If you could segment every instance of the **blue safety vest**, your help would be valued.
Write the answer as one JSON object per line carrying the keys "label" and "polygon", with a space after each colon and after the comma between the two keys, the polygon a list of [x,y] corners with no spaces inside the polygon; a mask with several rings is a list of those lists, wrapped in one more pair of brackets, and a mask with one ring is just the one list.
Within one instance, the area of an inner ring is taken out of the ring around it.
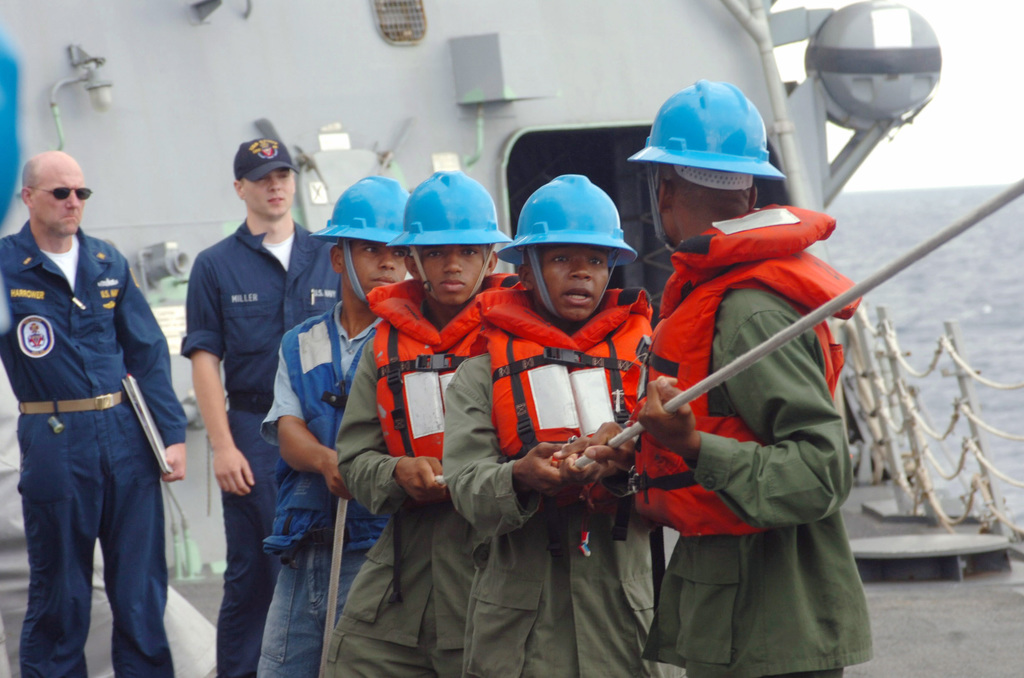
{"label": "blue safety vest", "polygon": [[[334,448],[344,409],[331,404],[324,399],[325,394],[347,396],[364,346],[373,340],[374,330],[368,333],[346,373],[342,376],[340,339],[333,309],[323,315],[307,320],[284,335],[281,348],[288,370],[291,386],[301,404],[303,416],[309,430],[325,446]],[[312,531],[332,527],[338,498],[331,494],[321,474],[293,470],[282,458],[277,461],[278,499],[272,535],[264,540],[264,551],[273,554],[286,553]],[[348,502],[345,526],[345,551],[366,549],[374,544],[387,522],[388,515],[374,515],[355,501]],[[324,340],[324,329],[330,345],[332,361],[317,365],[307,372],[302,371],[300,356],[300,334],[306,343]]]}

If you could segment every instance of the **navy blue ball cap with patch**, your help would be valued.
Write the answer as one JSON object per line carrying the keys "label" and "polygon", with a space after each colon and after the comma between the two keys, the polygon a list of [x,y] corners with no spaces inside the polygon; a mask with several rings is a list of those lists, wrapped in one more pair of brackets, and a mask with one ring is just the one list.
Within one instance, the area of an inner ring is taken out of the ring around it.
{"label": "navy blue ball cap with patch", "polygon": [[261,138],[241,143],[234,159],[234,174],[236,180],[246,179],[250,181],[257,181],[273,170],[280,168],[286,168],[297,172],[286,146],[278,140],[266,138]]}

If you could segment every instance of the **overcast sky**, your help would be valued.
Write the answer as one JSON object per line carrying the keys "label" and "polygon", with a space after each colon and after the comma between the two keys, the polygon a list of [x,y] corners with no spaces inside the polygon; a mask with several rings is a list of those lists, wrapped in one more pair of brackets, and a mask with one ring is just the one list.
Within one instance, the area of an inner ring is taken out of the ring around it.
{"label": "overcast sky", "polygon": [[[903,0],[899,3],[923,15],[936,33],[942,52],[942,72],[936,96],[912,124],[904,126],[890,143],[883,141],[845,187],[847,191],[930,187],[1010,184],[1024,177],[1024,94],[1021,90],[1020,70],[1024,65],[1024,3],[1019,0],[974,0],[968,3],[949,0]],[[802,78],[802,51],[792,60],[784,49],[777,50],[783,78]],[[813,7],[841,7],[851,2],[826,0],[780,0],[773,11],[800,6]]]}

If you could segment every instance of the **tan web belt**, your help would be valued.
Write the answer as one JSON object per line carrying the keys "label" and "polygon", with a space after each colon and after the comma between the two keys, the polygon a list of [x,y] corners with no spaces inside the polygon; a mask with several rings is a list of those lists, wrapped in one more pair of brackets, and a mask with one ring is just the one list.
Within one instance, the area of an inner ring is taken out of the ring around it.
{"label": "tan web belt", "polygon": [[50,414],[62,412],[79,412],[104,410],[119,405],[122,401],[123,395],[121,391],[89,398],[73,400],[31,402],[19,403],[19,411],[23,414]]}

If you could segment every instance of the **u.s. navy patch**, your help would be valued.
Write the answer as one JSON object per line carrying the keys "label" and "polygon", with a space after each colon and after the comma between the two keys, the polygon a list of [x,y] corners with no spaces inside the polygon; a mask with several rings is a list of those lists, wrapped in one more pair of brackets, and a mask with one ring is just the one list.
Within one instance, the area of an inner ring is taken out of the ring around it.
{"label": "u.s. navy patch", "polygon": [[19,344],[23,353],[32,358],[39,358],[48,354],[54,346],[54,335],[50,322],[43,317],[32,315],[22,319],[18,325],[17,332]]}

